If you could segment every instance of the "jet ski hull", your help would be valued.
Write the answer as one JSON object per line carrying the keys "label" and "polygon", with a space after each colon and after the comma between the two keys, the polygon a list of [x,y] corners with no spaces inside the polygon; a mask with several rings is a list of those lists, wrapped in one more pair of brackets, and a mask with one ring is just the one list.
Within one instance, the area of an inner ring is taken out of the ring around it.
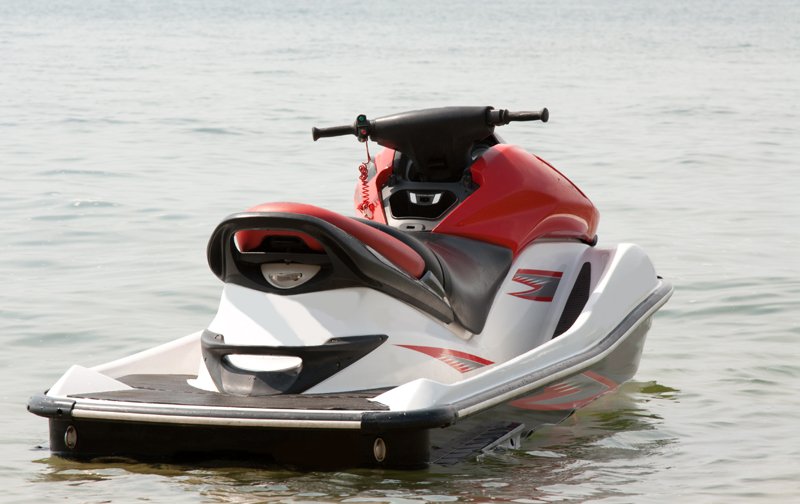
{"label": "jet ski hull", "polygon": [[409,468],[457,462],[499,445],[517,447],[521,439],[544,424],[559,422],[580,407],[609,392],[635,374],[653,313],[669,298],[672,288],[664,281],[610,333],[591,349],[497,386],[492,390],[472,394],[459,401],[422,408],[393,411],[373,399],[387,391],[375,390],[337,394],[295,394],[259,397],[230,396],[201,391],[185,384],[190,375],[130,375],[118,378],[131,389],[70,395],[60,398],[43,395],[32,397],[28,410],[49,418],[51,451],[61,456],[82,460],[123,457],[137,460],[182,461],[240,461],[248,463],[285,465],[304,468],[321,468],[367,466]]}

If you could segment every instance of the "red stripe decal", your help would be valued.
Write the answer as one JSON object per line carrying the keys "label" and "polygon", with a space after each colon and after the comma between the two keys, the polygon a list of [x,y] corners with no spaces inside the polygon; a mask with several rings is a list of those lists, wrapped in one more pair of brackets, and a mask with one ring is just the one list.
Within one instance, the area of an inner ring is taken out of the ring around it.
{"label": "red stripe decal", "polygon": [[455,350],[433,347],[410,345],[395,345],[397,346],[420,352],[435,358],[447,364],[463,374],[483,366],[493,364],[492,361],[467,353]]}
{"label": "red stripe decal", "polygon": [[513,281],[531,288],[523,291],[509,293],[510,295],[524,299],[543,302],[552,302],[555,293],[561,278],[563,276],[563,272],[529,269],[518,269],[512,278]]}
{"label": "red stripe decal", "polygon": [[549,277],[560,278],[563,276],[563,272],[548,271],[544,270],[526,269],[518,269],[515,275],[525,274],[539,276],[545,276]]}

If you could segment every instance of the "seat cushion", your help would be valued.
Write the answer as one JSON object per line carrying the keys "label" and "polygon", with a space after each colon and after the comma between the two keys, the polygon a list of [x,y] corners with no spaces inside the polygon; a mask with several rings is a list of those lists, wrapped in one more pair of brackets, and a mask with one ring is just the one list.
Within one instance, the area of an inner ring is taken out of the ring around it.
{"label": "seat cushion", "polygon": [[414,235],[427,246],[438,258],[442,267],[445,291],[457,321],[472,333],[480,333],[483,329],[497,291],[510,268],[513,256],[512,251],[507,248],[461,237],[436,233],[418,233]]}

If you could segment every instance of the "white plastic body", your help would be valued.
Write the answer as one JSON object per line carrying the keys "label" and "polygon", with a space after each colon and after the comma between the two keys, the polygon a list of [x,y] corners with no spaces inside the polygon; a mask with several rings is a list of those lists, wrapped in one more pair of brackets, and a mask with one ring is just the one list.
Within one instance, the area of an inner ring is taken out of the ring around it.
{"label": "white plastic body", "polygon": [[[374,289],[350,288],[286,296],[265,293],[230,284],[224,287],[218,312],[207,329],[224,335],[227,344],[278,346],[321,345],[331,338],[382,334],[389,337],[386,342],[360,360],[308,390],[307,394],[385,388],[392,389],[374,398],[394,410],[412,410],[450,403],[475,395],[581,352],[608,333],[656,288],[658,280],[652,264],[639,246],[624,244],[611,248],[590,247],[576,242],[539,241],[526,249],[516,258],[495,297],[482,333],[471,335],[455,324],[447,325],[417,309]],[[134,355],[89,369],[70,369],[47,394],[57,396],[93,391],[122,389],[126,385],[113,379],[130,374],[154,373],[198,375],[189,383],[201,389],[216,390],[202,359],[198,332]],[[553,340],[552,335],[583,263],[591,262],[590,298],[576,322],[564,333]],[[512,295],[527,288],[512,278],[520,268],[563,273],[552,301],[536,301]],[[407,346],[428,347],[467,354],[482,361],[469,371]]]}
{"label": "white plastic body", "polygon": [[[227,344],[278,346],[320,345],[335,337],[386,334],[389,340],[365,357],[307,391],[313,393],[392,387],[420,379],[446,384],[461,382],[537,348],[546,353],[555,348],[559,356],[576,352],[592,342],[592,338],[606,334],[655,288],[657,281],[653,266],[639,247],[622,244],[614,248],[592,248],[580,242],[544,242],[531,245],[516,258],[496,295],[482,333],[464,337],[463,328],[445,324],[421,311],[378,291],[367,288],[350,288],[288,296],[263,293],[235,285],[225,285],[218,312],[208,329],[223,335]],[[585,261],[592,264],[591,296],[584,313],[567,335],[552,340],[554,331],[579,272]],[[561,272],[562,276],[552,301],[536,301],[512,295],[528,288],[512,279],[519,269]],[[466,371],[408,346],[428,347],[464,353],[492,363]],[[200,361],[196,386],[210,390],[216,390]]]}

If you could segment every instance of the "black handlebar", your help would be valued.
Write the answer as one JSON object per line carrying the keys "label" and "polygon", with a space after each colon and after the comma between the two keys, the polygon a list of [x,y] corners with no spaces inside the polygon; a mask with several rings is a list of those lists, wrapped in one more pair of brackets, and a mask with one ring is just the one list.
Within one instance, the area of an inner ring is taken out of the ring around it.
{"label": "black handlebar", "polygon": [[[380,118],[376,120],[368,120],[365,115],[361,114],[352,125],[346,125],[323,128],[312,127],[312,137],[315,142],[320,138],[353,135],[357,136],[360,141],[366,141],[374,132],[377,122],[382,122]],[[514,112],[504,109],[495,109],[491,107],[485,107],[485,126],[491,127],[503,125],[517,121],[536,121],[549,122],[549,112],[546,107],[538,111],[526,111]],[[437,109],[417,112],[433,117]],[[402,116],[411,117],[416,113],[412,112],[395,116],[388,116],[392,118]],[[475,108],[463,108],[472,114]],[[476,108],[479,113],[481,108]],[[478,116],[478,121],[483,122]],[[438,109],[445,111],[448,109]]]}
{"label": "black handlebar", "polygon": [[448,107],[418,110],[385,116],[370,120],[363,114],[359,115],[352,125],[323,128],[312,128],[313,139],[354,134],[362,143],[371,140],[381,146],[400,152],[409,158],[422,179],[430,182],[457,181],[461,179],[465,168],[473,159],[470,155],[475,144],[493,135],[495,128],[513,121],[529,121],[540,120],[547,123],[549,116],[548,110],[516,112],[486,106]]}

